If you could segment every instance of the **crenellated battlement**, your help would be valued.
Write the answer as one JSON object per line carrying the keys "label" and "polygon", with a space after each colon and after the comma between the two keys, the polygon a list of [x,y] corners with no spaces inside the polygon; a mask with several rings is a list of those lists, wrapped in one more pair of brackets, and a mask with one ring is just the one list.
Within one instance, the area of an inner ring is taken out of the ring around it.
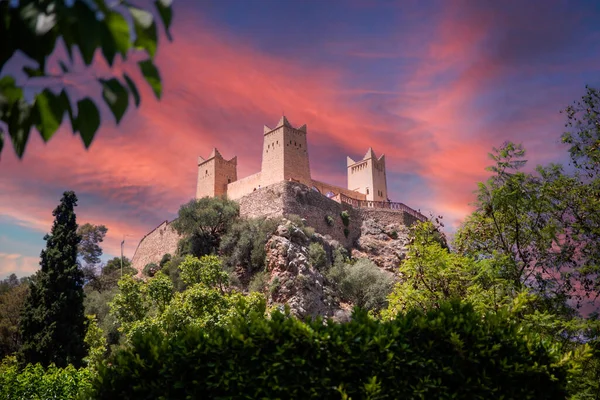
{"label": "crenellated battlement", "polygon": [[282,116],[274,128],[264,125],[263,130],[263,147],[260,171],[242,179],[237,180],[237,157],[226,161],[215,147],[208,159],[198,158],[198,176],[197,197],[226,195],[230,198],[237,199],[258,189],[284,181],[299,182],[339,202],[340,195],[363,201],[387,201],[387,184],[385,172],[385,155],[377,157],[370,147],[362,160],[356,161],[347,156],[348,176],[348,188],[346,189],[313,180],[311,176],[307,137],[307,126],[294,127],[286,117]]}

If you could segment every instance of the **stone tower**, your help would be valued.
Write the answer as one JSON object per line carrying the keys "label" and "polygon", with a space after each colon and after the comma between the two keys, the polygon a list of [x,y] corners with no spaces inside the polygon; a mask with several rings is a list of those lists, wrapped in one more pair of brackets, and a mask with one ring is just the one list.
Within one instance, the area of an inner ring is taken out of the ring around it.
{"label": "stone tower", "polygon": [[282,116],[275,128],[264,127],[264,135],[262,159],[261,176],[260,180],[262,186],[266,186],[283,181],[292,180],[300,182],[310,187],[312,183],[310,172],[306,133],[307,134],[306,124],[296,129],[291,125],[285,116]]}
{"label": "stone tower", "polygon": [[227,185],[237,180],[237,157],[234,157],[230,160],[225,160],[215,147],[207,159],[200,157],[198,159],[198,173],[196,198],[222,196],[227,194]]}
{"label": "stone tower", "polygon": [[347,156],[348,180],[348,189],[357,191],[366,195],[366,200],[377,201],[388,201],[385,162],[385,156],[381,155],[378,159],[370,147],[362,160],[356,161]]}

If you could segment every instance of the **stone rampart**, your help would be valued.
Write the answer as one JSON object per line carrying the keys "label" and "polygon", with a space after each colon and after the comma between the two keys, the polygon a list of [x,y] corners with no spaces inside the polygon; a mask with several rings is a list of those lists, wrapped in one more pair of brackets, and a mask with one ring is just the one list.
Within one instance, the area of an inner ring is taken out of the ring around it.
{"label": "stone rampart", "polygon": [[[286,181],[258,189],[238,199],[241,216],[250,218],[263,217],[280,217],[293,214],[297,215],[306,220],[306,225],[313,227],[315,231],[323,235],[328,235],[350,249],[355,245],[361,234],[361,228],[364,221],[371,219],[382,225],[401,224],[409,227],[417,220],[414,216],[402,210],[396,210],[373,208],[355,208],[345,203],[339,203],[304,185],[296,182]],[[175,254],[180,237],[166,220],[143,238],[140,242],[132,260],[133,267],[140,271],[149,263],[158,263],[164,254]],[[344,220],[341,215],[345,211],[348,215],[348,225],[344,226]]]}
{"label": "stone rampart", "polygon": [[260,186],[261,180],[261,173],[259,172],[228,184],[227,187],[227,197],[230,199],[236,200],[252,192]]}
{"label": "stone rampart", "polygon": [[132,260],[132,267],[141,272],[146,265],[150,263],[154,263],[158,264],[161,260],[164,254],[168,254],[175,255],[180,237],[177,233],[171,226],[168,221],[163,221],[159,226],[143,237],[137,247]]}

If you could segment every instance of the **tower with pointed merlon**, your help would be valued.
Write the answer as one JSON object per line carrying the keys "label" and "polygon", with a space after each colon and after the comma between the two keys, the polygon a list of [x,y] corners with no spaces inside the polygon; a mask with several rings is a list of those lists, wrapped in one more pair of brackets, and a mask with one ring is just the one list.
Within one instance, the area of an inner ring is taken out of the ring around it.
{"label": "tower with pointed merlon", "polygon": [[227,195],[227,185],[237,180],[237,156],[229,160],[225,160],[217,149],[213,148],[212,152],[207,159],[198,156],[198,172],[196,198],[222,196]]}
{"label": "tower with pointed merlon", "polygon": [[369,148],[362,160],[356,161],[347,156],[348,180],[348,189],[365,194],[368,201],[388,201],[386,172],[385,165],[385,154],[377,158],[372,148]]}

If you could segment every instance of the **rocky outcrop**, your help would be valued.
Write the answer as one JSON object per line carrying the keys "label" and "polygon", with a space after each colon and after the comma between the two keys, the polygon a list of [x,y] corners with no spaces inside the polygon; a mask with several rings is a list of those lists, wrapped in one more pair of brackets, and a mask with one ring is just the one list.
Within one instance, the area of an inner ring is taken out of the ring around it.
{"label": "rocky outcrop", "polygon": [[368,218],[362,221],[361,231],[361,235],[351,253],[353,258],[368,258],[378,266],[390,272],[397,273],[399,264],[405,257],[407,250],[407,246],[409,239],[409,231],[407,227],[399,223],[388,223],[372,218]]}
{"label": "rocky outcrop", "polygon": [[308,247],[310,240],[302,230],[290,222],[288,222],[279,226],[276,232],[269,240],[266,245],[267,250],[266,267],[270,275],[269,282],[268,298],[269,304],[287,304],[293,314],[301,318],[309,316],[314,317],[319,315],[330,317],[339,316],[343,313],[332,289],[327,286],[324,275],[311,265],[308,258]]}

